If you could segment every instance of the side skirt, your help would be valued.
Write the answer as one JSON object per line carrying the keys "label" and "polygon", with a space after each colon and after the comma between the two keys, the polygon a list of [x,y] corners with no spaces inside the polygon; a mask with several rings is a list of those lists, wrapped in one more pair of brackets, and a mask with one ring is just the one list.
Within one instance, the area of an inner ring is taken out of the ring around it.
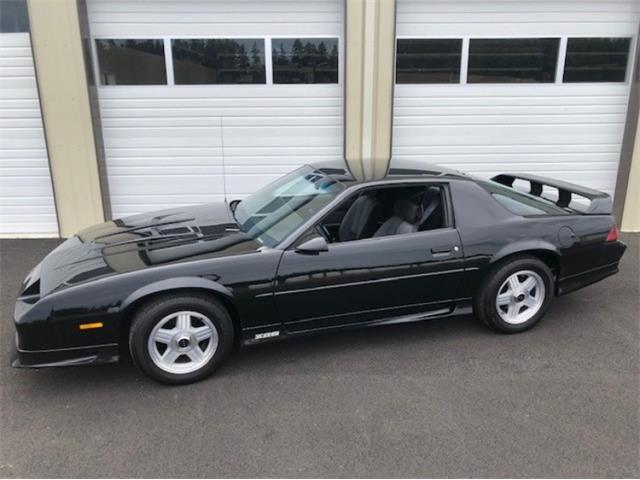
{"label": "side skirt", "polygon": [[386,325],[417,322],[434,319],[449,318],[472,315],[472,299],[464,299],[457,302],[453,307],[434,310],[413,314],[370,320],[342,325],[301,330],[297,330],[294,332],[287,331],[285,326],[281,324],[267,326],[243,332],[241,346],[248,346],[287,339],[307,336],[321,333],[328,332]]}

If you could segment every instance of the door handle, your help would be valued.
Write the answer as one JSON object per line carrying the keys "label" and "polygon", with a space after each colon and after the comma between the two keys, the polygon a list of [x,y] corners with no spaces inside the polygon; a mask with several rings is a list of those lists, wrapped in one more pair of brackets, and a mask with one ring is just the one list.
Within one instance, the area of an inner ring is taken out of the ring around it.
{"label": "door handle", "polygon": [[431,248],[431,253],[434,255],[438,255],[442,256],[451,254],[454,252],[458,252],[460,248],[456,245],[457,246],[449,247],[435,247]]}

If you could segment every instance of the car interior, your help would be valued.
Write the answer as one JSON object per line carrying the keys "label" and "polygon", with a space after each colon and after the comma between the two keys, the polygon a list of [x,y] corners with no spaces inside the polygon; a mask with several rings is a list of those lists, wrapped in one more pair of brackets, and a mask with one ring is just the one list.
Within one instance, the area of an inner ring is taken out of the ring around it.
{"label": "car interior", "polygon": [[418,186],[386,187],[367,190],[348,199],[324,218],[317,228],[318,232],[330,243],[336,243],[385,236],[403,234],[442,228],[445,223],[443,192],[441,186],[440,185]]}

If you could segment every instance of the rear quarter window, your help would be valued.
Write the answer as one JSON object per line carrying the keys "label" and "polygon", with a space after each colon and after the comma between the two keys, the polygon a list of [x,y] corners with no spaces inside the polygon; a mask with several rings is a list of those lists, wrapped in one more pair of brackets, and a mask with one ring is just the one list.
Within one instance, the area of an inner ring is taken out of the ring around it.
{"label": "rear quarter window", "polygon": [[492,197],[496,201],[512,213],[522,216],[551,215],[566,215],[570,213],[556,205],[551,201],[522,192],[516,190],[491,181],[478,181],[479,185],[485,189]]}

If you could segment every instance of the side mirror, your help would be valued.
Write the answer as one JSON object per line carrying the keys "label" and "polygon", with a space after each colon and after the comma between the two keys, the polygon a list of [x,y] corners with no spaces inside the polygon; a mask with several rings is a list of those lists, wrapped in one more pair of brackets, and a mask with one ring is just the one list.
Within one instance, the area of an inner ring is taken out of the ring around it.
{"label": "side mirror", "polygon": [[229,203],[229,207],[232,212],[235,212],[236,208],[241,201],[242,200],[236,199],[234,200],[233,200]]}
{"label": "side mirror", "polygon": [[295,252],[303,254],[313,254],[317,255],[321,252],[325,252],[328,251],[328,245],[326,241],[322,236],[318,236],[304,242],[295,248]]}

